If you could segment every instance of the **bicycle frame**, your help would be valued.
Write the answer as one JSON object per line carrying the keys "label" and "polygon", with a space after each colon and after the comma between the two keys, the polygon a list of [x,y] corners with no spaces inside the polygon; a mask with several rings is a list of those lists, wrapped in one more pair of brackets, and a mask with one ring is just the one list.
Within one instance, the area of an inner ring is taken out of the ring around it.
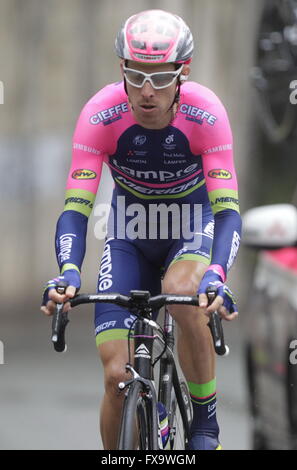
{"label": "bicycle frame", "polygon": [[[190,436],[190,430],[188,418],[185,408],[181,390],[179,384],[179,380],[174,357],[174,351],[175,337],[174,332],[175,322],[165,307],[164,329],[166,337],[167,347],[163,356],[160,360],[159,385],[158,401],[161,401],[165,406],[167,410],[170,410],[171,394],[173,385],[174,390],[181,415],[187,439],[189,440]],[[167,416],[170,422],[171,416]]]}
{"label": "bicycle frame", "polygon": [[[171,410],[171,395],[173,386],[183,423],[187,440],[190,438],[190,430],[187,413],[185,408],[179,381],[174,355],[174,345],[175,341],[174,334],[174,320],[165,307],[164,330],[165,335],[164,342],[159,336],[154,334],[153,322],[149,323],[144,323],[144,317],[149,321],[151,312],[144,312],[144,316],[139,318],[135,321],[134,332],[132,337],[134,340],[134,367],[127,363],[126,368],[132,375],[132,379],[118,384],[121,391],[131,386],[133,382],[138,381],[142,383],[146,392],[145,398],[150,404],[152,416],[150,416],[152,429],[158,429],[158,441],[161,440],[160,432],[158,424],[157,407],[157,401],[162,402],[167,410]],[[154,375],[152,363],[153,349],[154,341],[158,339],[165,346],[160,359],[159,383],[158,392],[158,399],[157,399],[154,381]],[[119,447],[122,444],[120,440]]]}
{"label": "bicycle frame", "polygon": [[[185,384],[179,381],[173,350],[174,346],[174,321],[165,308],[165,318],[164,331],[152,318],[152,312],[160,310],[163,306],[171,304],[199,306],[197,296],[188,296],[165,294],[151,297],[149,291],[130,291],[130,297],[116,293],[100,294],[80,294],[69,301],[72,307],[82,304],[99,302],[116,304],[125,308],[137,316],[134,326],[134,365],[126,364],[126,370],[130,371],[132,378],[119,384],[119,390],[127,389],[126,398],[129,399],[129,391],[133,391],[129,403],[135,405],[128,410],[134,414],[139,405],[145,415],[145,425],[148,429],[148,437],[144,438],[145,446],[149,442],[149,449],[155,449],[162,448],[162,440],[159,425],[157,406],[158,401],[162,402],[170,412],[171,406],[171,392],[173,387],[182,420],[185,436],[189,440],[189,419],[187,413],[186,403],[182,389]],[[63,312],[63,304],[59,304],[53,317],[52,328],[52,341],[56,351],[61,352],[66,350],[65,337],[65,328],[69,321],[67,312]],[[228,355],[229,348],[225,346],[221,322],[218,312],[213,312],[210,318],[209,324],[216,352],[220,355]],[[160,364],[159,397],[155,390],[152,360],[154,341],[158,338],[164,348]],[[207,293],[209,300],[216,295],[216,291],[211,289]],[[128,436],[134,426],[130,419],[129,429],[125,427]],[[58,284],[59,292],[67,286]],[[129,447],[122,448],[134,448],[130,438]],[[125,405],[122,422],[125,420]],[[142,409],[141,400],[145,402]],[[138,406],[138,397],[141,401]],[[154,332],[160,333],[155,336]]]}

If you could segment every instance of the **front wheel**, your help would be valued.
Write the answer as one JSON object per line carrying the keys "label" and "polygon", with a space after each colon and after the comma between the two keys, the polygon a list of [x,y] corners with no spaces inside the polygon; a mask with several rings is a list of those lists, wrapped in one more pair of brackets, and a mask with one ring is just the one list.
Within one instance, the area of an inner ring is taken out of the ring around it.
{"label": "front wheel", "polygon": [[187,444],[189,440],[189,431],[192,420],[192,412],[191,401],[187,385],[183,380],[179,380],[177,387],[173,388],[172,391],[171,404],[169,412],[169,426],[170,432],[169,441],[171,450],[183,450],[187,448]]}
{"label": "front wheel", "polygon": [[148,391],[144,390],[144,386],[140,381],[135,381],[130,386],[124,402],[121,426],[119,436],[118,450],[159,450],[158,439],[157,414],[156,402],[155,404]]}

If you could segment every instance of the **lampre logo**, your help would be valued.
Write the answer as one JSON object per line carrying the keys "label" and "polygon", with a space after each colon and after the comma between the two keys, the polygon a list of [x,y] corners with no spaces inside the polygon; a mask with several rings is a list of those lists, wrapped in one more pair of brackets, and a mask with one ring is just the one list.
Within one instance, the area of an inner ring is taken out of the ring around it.
{"label": "lampre logo", "polygon": [[79,170],[75,170],[72,174],[72,178],[77,180],[90,179],[95,179],[97,175],[96,174],[94,171],[86,169],[77,169]]}
{"label": "lampre logo", "polygon": [[111,270],[112,272],[112,266],[111,251],[110,246],[107,242],[106,244],[102,256],[100,268],[99,285],[98,284],[99,291],[103,291],[109,289],[112,285],[113,284],[112,275]]}
{"label": "lampre logo", "polygon": [[232,244],[230,253],[227,265],[227,269],[228,271],[231,267],[236,257],[237,253],[239,249],[240,243],[240,236],[238,232],[236,231],[233,232]]}
{"label": "lampre logo", "polygon": [[73,243],[73,239],[76,238],[76,235],[71,233],[66,233],[59,237],[59,243],[58,241],[59,247],[59,251],[58,256],[60,263],[61,263],[70,259],[72,248]]}
{"label": "lampre logo", "polygon": [[141,180],[158,180],[161,182],[167,182],[176,180],[190,175],[197,171],[198,167],[198,163],[194,163],[186,167],[173,172],[166,170],[161,170],[157,171],[151,170],[136,170],[132,168],[126,166],[120,165],[116,159],[113,159],[112,162],[115,168],[110,167],[114,169],[119,169],[127,175],[133,177],[135,177]]}
{"label": "lampre logo", "polygon": [[232,174],[228,170],[222,169],[213,169],[208,172],[208,176],[212,178],[221,179],[232,179]]}

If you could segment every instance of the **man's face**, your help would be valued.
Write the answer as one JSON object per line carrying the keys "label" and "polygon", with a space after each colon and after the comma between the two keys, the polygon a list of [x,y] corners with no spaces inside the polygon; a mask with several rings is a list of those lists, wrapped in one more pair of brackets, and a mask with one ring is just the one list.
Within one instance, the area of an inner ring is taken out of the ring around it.
{"label": "man's face", "polygon": [[[171,107],[175,96],[177,84],[177,79],[175,79],[173,83],[167,87],[162,89],[154,89],[149,81],[145,82],[142,88],[138,88],[133,86],[126,81],[128,95],[133,114],[138,123],[144,127],[154,129],[159,129],[167,126],[170,122],[172,118],[172,109]],[[132,61],[128,61],[127,66],[129,68],[147,73],[175,71],[175,65],[170,63],[158,64],[144,64]]]}

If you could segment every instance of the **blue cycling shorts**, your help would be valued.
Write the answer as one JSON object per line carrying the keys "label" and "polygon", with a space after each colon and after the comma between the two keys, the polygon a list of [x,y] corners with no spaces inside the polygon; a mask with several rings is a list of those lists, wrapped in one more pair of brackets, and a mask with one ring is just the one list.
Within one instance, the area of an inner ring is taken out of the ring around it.
{"label": "blue cycling shorts", "polygon": [[[214,225],[213,214],[209,211],[203,214],[201,232],[193,234],[192,239],[186,240],[182,238],[176,239],[138,239],[134,240],[113,238],[107,238],[101,260],[97,288],[97,293],[117,292],[128,296],[131,290],[145,290],[150,291],[151,295],[158,295],[161,291],[161,277],[170,265],[181,260],[195,260],[206,265],[210,264]],[[135,316],[122,307],[101,303],[95,305],[95,333],[97,346],[107,341],[118,339],[127,339],[129,329],[133,323]]]}

